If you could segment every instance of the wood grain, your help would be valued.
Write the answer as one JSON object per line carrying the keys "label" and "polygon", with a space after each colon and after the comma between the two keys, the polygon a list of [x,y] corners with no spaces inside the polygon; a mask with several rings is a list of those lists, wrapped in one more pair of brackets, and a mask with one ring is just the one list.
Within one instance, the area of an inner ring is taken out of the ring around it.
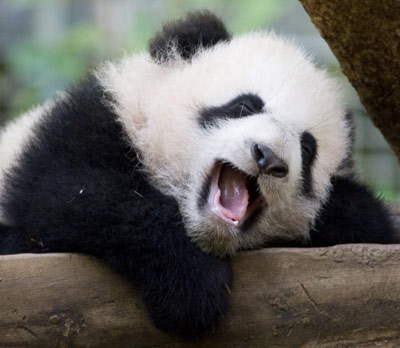
{"label": "wood grain", "polygon": [[[343,245],[327,248],[273,248],[240,253],[231,260],[234,273],[234,284],[231,295],[231,309],[218,331],[195,342],[187,342],[169,336],[154,328],[137,293],[127,282],[97,259],[91,256],[75,254],[28,254],[0,256],[0,348],[23,347],[55,348],[70,347],[134,348],[143,347],[289,347],[302,348],[400,347],[400,245],[361,245]],[[388,205],[395,224],[400,232],[400,203],[392,203]]]}
{"label": "wood grain", "polygon": [[231,297],[231,311],[218,331],[197,342],[192,343],[169,337],[153,327],[137,294],[126,282],[96,259],[85,255],[70,254],[18,255],[0,257],[0,347],[233,347],[374,347],[379,343],[381,347],[400,347],[400,245],[343,245],[329,248],[301,249],[295,248],[281,248],[239,253],[232,261],[235,279]]}

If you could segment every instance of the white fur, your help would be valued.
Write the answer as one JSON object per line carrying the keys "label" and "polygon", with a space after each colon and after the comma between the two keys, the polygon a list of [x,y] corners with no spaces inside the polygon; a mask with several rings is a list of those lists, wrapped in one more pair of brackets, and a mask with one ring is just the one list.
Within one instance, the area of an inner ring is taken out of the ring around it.
{"label": "white fur", "polygon": [[[272,33],[256,32],[234,38],[229,42],[220,43],[210,49],[201,50],[190,62],[183,61],[177,56],[163,64],[156,64],[147,53],[126,58],[115,64],[108,64],[98,71],[98,78],[116,101],[114,107],[130,141],[139,150],[141,158],[150,177],[161,190],[176,197],[183,212],[188,233],[204,250],[219,254],[232,253],[241,248],[254,248],[277,237],[289,239],[307,238],[310,225],[314,220],[322,203],[326,199],[330,184],[330,179],[346,156],[349,148],[349,129],[345,121],[342,98],[338,86],[324,71],[317,68],[310,58],[294,44]],[[265,144],[289,164],[289,175],[284,179],[259,177],[258,182],[268,204],[257,223],[246,234],[234,227],[226,226],[208,211],[198,207],[199,192],[217,159],[222,158],[232,163],[244,172],[254,175],[258,172],[250,153],[250,146],[252,142]],[[241,93],[255,93],[265,101],[265,110],[259,115],[233,120],[220,121],[219,126],[204,130],[198,124],[199,112],[202,107],[223,105]],[[312,168],[313,184],[313,197],[304,197],[301,192],[301,167],[300,134],[305,131],[311,132],[318,142],[318,153]]]}

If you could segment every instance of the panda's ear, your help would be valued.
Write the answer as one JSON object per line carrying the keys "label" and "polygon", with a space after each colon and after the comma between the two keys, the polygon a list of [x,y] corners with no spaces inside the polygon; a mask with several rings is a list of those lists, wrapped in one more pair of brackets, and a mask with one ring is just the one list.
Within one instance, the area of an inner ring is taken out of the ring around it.
{"label": "panda's ear", "polygon": [[177,54],[185,60],[190,60],[199,48],[206,48],[214,45],[221,41],[229,41],[230,35],[221,20],[209,11],[203,11],[188,13],[184,18],[164,25],[162,29],[149,43],[150,53],[153,59],[160,64],[174,58]]}

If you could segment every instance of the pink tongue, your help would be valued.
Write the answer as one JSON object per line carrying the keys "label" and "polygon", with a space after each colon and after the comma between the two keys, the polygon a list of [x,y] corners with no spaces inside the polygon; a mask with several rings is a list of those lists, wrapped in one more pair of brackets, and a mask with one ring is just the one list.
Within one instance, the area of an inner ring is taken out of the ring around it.
{"label": "pink tongue", "polygon": [[246,213],[248,205],[249,195],[246,187],[247,179],[242,173],[228,166],[222,166],[218,185],[221,192],[220,203],[223,208],[224,215],[228,218],[235,221],[239,221],[243,219]]}

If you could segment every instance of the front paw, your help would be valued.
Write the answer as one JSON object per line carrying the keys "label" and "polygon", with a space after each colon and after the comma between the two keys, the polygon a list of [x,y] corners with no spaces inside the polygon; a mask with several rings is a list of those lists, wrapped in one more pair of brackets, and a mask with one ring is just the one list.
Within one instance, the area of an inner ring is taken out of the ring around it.
{"label": "front paw", "polygon": [[206,332],[213,332],[221,321],[228,309],[228,297],[232,280],[231,269],[228,260],[222,260],[217,258],[213,258],[212,262],[204,268],[192,270],[190,273],[183,272],[181,275],[176,272],[172,272],[172,278],[161,280],[152,291],[146,291],[142,294],[145,301],[151,318],[155,325],[160,329],[174,335],[178,335],[187,338],[198,338]]}

